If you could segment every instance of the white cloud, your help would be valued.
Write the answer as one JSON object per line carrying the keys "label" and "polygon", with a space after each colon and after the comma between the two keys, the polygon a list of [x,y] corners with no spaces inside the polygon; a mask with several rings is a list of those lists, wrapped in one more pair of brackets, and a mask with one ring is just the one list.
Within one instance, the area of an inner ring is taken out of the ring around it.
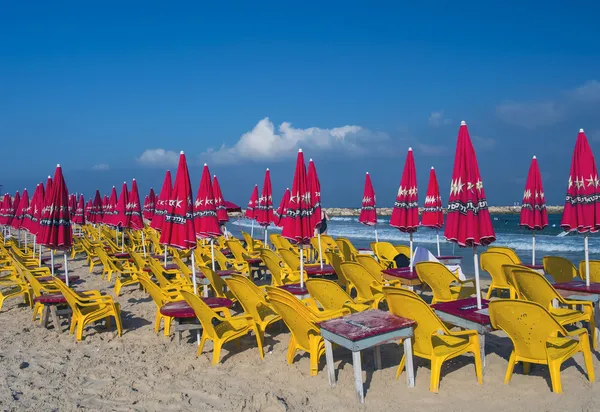
{"label": "white cloud", "polygon": [[92,166],[92,170],[99,171],[104,171],[109,170],[109,166],[108,164],[100,163],[102,164],[97,164]]}
{"label": "white cloud", "polygon": [[566,92],[568,96],[578,101],[583,102],[591,102],[600,101],[600,82],[596,80],[591,80],[580,86],[572,90]]}
{"label": "white cloud", "polygon": [[303,148],[306,153],[330,151],[340,154],[351,155],[367,155],[375,153],[384,153],[389,150],[389,136],[384,133],[373,132],[356,125],[348,125],[327,129],[312,127],[304,129],[300,128],[295,128],[288,122],[283,122],[276,128],[272,121],[267,117],[259,121],[252,130],[242,135],[235,145],[231,146],[222,145],[218,150],[210,149],[202,154],[218,163],[227,163],[241,160],[277,160],[294,156],[299,148]]}
{"label": "white cloud", "polygon": [[495,139],[478,136],[473,136],[473,144],[476,150],[487,150],[491,149],[495,146],[496,142]]}
{"label": "white cloud", "polygon": [[179,158],[179,153],[178,153],[160,148],[155,149],[148,149],[143,152],[136,160],[141,164],[149,166],[170,166],[177,165]]}
{"label": "white cloud", "polygon": [[554,124],[562,119],[564,114],[564,108],[560,106],[554,101],[547,101],[543,102],[506,102],[501,104],[496,107],[496,112],[497,116],[506,122],[524,127],[529,129],[533,129],[539,126],[548,126]]}
{"label": "white cloud", "polygon": [[433,145],[420,143],[415,146],[423,155],[430,156],[437,156],[454,153],[445,146],[439,145]]}
{"label": "white cloud", "polygon": [[438,127],[442,125],[451,124],[452,120],[444,117],[444,110],[439,110],[441,111],[435,111],[430,114],[428,121],[429,125],[433,127]]}

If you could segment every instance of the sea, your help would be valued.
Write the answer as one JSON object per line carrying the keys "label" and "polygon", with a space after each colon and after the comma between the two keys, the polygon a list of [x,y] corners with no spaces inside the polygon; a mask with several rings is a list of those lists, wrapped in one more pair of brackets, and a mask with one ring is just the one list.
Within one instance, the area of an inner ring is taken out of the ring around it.
{"label": "sea", "polygon": [[[549,225],[542,231],[536,232],[536,264],[541,264],[543,256],[561,256],[570,259],[576,266],[584,257],[584,239],[583,235],[575,233],[564,234],[560,227],[561,215],[549,215]],[[496,235],[496,241],[490,246],[504,246],[513,248],[524,263],[532,263],[532,232],[519,227],[519,215],[509,214],[497,214],[491,216]],[[369,248],[370,243],[375,241],[375,232],[373,227],[363,225],[358,222],[358,217],[330,217],[327,234],[334,237],[348,237],[357,248]],[[439,231],[440,243],[440,251],[442,255],[463,256],[462,269],[465,274],[474,274],[473,255],[473,248],[461,248],[452,243],[445,240],[442,227]],[[389,217],[380,217],[376,227],[379,240],[408,245],[409,241],[409,235],[389,226]],[[232,219],[227,225],[228,230],[236,236],[241,236],[241,231],[253,232],[256,239],[264,239],[264,229],[246,218]],[[437,254],[436,235],[436,230],[422,227],[413,236],[413,245],[429,249],[435,256]],[[590,259],[600,258],[600,234],[589,234],[589,247]],[[280,228],[271,226],[267,228],[268,233],[281,232]],[[478,247],[476,251],[481,252],[486,251],[487,247]],[[481,273],[484,278],[488,274]]]}

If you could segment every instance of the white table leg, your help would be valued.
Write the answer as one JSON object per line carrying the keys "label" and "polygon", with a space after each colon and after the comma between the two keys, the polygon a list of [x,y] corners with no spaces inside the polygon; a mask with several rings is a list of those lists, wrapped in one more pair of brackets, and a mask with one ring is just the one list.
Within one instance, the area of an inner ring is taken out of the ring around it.
{"label": "white table leg", "polygon": [[382,368],[381,353],[380,349],[380,345],[376,345],[373,349],[374,349],[374,357],[375,369],[380,369]]}
{"label": "white table leg", "polygon": [[333,387],[336,385],[336,382],[333,357],[332,346],[331,341],[324,339],[325,350],[326,354],[326,362],[327,366],[328,376],[329,385]]}
{"label": "white table leg", "polygon": [[485,360],[486,356],[485,349],[485,334],[483,333],[481,334],[479,334],[479,340],[481,359],[482,363],[482,367],[485,367],[486,363]]}
{"label": "white table leg", "polygon": [[412,345],[411,338],[406,338],[403,342],[404,349],[405,363],[405,368],[407,379],[407,387],[415,387],[414,371],[412,349]]}
{"label": "white table leg", "polygon": [[203,289],[203,296],[206,298],[208,298],[208,285],[206,284],[204,284]]}
{"label": "white table leg", "polygon": [[362,377],[361,358],[360,350],[352,353],[355,384],[355,388],[358,400],[362,403],[364,403],[364,398]]}
{"label": "white table leg", "polygon": [[594,312],[595,326],[596,324],[595,330],[597,341],[600,342],[600,302],[595,302],[594,305]]}

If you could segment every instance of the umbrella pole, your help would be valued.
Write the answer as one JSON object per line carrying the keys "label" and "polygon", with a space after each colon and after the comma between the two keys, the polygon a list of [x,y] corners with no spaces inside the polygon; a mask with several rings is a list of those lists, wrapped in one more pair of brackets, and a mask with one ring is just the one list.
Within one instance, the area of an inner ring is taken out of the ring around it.
{"label": "umbrella pole", "polygon": [[536,244],[535,235],[535,231],[536,230],[532,231],[532,265],[535,265],[535,250]]}
{"label": "umbrella pole", "polygon": [[439,233],[439,229],[436,229],[436,235],[437,249],[438,257],[441,256],[440,247]]}
{"label": "umbrella pole", "polygon": [[121,244],[122,254],[124,251],[124,227],[121,231],[121,240],[122,240]]}
{"label": "umbrella pole", "polygon": [[304,271],[303,252],[303,245],[301,244],[299,245],[300,257],[300,287],[303,288],[304,286]]}
{"label": "umbrella pole", "polygon": [[64,256],[65,274],[65,282],[67,287],[69,287],[68,269],[68,263],[67,254],[66,252],[62,255]]}
{"label": "umbrella pole", "polygon": [[321,269],[323,269],[323,265],[322,250],[321,240],[320,231],[318,233],[319,254],[320,264]]}
{"label": "umbrella pole", "polygon": [[413,234],[412,232],[409,234],[410,238],[409,237],[410,241],[409,240],[410,247],[409,266],[409,267],[412,272],[413,266]]}
{"label": "umbrella pole", "polygon": [[39,265],[37,266],[41,267],[42,263],[42,246],[40,243],[39,248]]}
{"label": "umbrella pole", "polygon": [[54,254],[52,250],[50,251],[51,257],[51,274],[54,278],[55,275],[54,270]]}
{"label": "umbrella pole", "polygon": [[[195,261],[194,250],[192,250],[192,254],[191,258],[192,262],[192,277],[194,294],[197,295],[197,283],[196,274]],[[200,333],[201,332],[197,331],[197,345],[201,344],[200,343]]]}
{"label": "umbrella pole", "polygon": [[586,280],[586,286],[590,287],[590,270],[589,255],[588,240],[588,236],[587,233],[584,237],[584,246],[585,260]]}
{"label": "umbrella pole", "polygon": [[375,238],[376,242],[379,242],[378,237],[378,233],[376,228],[376,226],[374,230],[375,234]]}
{"label": "umbrella pole", "polygon": [[165,245],[164,254],[164,266],[166,269],[167,263],[167,245]]}
{"label": "umbrella pole", "polygon": [[25,232],[25,237],[24,235],[25,241],[25,253],[29,252],[28,251],[28,239],[27,232]]}
{"label": "umbrella pole", "polygon": [[34,241],[33,246],[32,257],[35,258],[36,246],[36,236],[34,236]]}
{"label": "umbrella pole", "polygon": [[477,307],[479,311],[482,307],[481,298],[480,288],[479,269],[479,264],[478,260],[477,247],[473,245],[473,257],[474,263],[476,290]]}
{"label": "umbrella pole", "polygon": [[264,229],[264,239],[265,237],[264,244],[267,249],[268,247],[268,243],[267,236],[268,230],[268,226],[265,226]]}
{"label": "umbrella pole", "polygon": [[145,259],[147,255],[146,252],[146,246],[145,242],[144,231],[142,230],[141,232],[142,242],[144,257]]}
{"label": "umbrella pole", "polygon": [[118,235],[119,231],[117,226],[115,229],[115,237],[117,247],[119,243],[119,237]]}
{"label": "umbrella pole", "polygon": [[215,239],[211,238],[211,256],[212,266],[212,270],[215,271],[215,261],[214,244],[214,240]]}
{"label": "umbrella pole", "polygon": [[252,220],[251,223],[251,237],[253,237],[254,227],[254,220]]}

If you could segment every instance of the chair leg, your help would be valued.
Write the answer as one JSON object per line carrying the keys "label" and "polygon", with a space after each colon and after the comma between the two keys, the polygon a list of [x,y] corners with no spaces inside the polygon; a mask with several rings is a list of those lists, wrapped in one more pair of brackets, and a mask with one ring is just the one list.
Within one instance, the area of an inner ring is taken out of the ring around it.
{"label": "chair leg", "polygon": [[296,345],[294,336],[292,335],[290,338],[286,359],[288,364],[292,364],[296,351]]}
{"label": "chair leg", "polygon": [[404,368],[405,364],[405,354],[403,354],[400,362],[396,372],[396,379],[398,379],[402,372]]}
{"label": "chair leg", "polygon": [[213,339],[213,353],[212,364],[213,366],[217,365],[220,361],[220,359],[221,349],[224,342],[219,339],[215,339],[214,341]]}
{"label": "chair leg", "polygon": [[205,332],[203,331],[201,338],[200,343],[197,350],[197,356],[200,356],[201,354],[205,343],[208,338]]}
{"label": "chair leg", "polygon": [[473,346],[473,352],[475,364],[476,377],[479,384],[483,384],[482,371],[483,370],[482,365],[481,352],[480,347],[478,342],[475,342]]}
{"label": "chair leg", "polygon": [[261,360],[264,360],[264,350],[263,346],[264,336],[264,332],[262,329],[255,325],[253,329],[255,333],[258,347]]}
{"label": "chair leg", "polygon": [[582,351],[584,358],[585,365],[589,381],[594,383],[595,379],[595,374],[593,364],[591,351],[588,339],[581,339]]}
{"label": "chair leg", "polygon": [[118,335],[121,336],[122,336],[122,323],[121,319],[120,314],[119,312],[115,312],[114,316],[115,320],[115,323]]}
{"label": "chair leg", "polygon": [[431,359],[431,369],[430,388],[430,392],[438,392],[441,372],[441,367],[444,360],[443,358],[435,357]]}
{"label": "chair leg", "polygon": [[558,361],[550,361],[548,365],[552,384],[552,389],[554,393],[562,393],[562,385],[560,375],[560,367],[562,362]]}
{"label": "chair leg", "polygon": [[528,376],[531,370],[531,364],[527,362],[522,362],[523,369],[523,373]]}
{"label": "chair leg", "polygon": [[514,350],[513,350],[510,356],[508,363],[507,370],[505,375],[504,384],[508,384],[510,382],[514,369],[516,362],[516,354]]}

